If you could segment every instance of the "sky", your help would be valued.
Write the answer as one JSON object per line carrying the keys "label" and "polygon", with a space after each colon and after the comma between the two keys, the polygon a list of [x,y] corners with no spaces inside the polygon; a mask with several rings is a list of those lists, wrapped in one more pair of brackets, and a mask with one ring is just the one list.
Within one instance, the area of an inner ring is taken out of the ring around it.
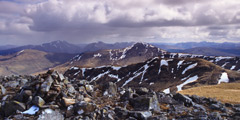
{"label": "sky", "polygon": [[201,41],[218,42],[240,42],[240,0],[0,0],[0,45],[11,44],[16,45],[35,44],[39,44],[58,40],[62,40],[77,44],[82,43],[89,43],[99,41],[111,43],[116,42],[131,42],[129,41],[174,43],[183,42],[197,42]]}

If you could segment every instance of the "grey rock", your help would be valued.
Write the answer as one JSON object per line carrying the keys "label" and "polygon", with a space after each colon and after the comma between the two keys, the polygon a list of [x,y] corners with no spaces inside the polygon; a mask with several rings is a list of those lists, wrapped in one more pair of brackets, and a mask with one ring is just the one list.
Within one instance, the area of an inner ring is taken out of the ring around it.
{"label": "grey rock", "polygon": [[141,88],[134,89],[136,90],[136,94],[140,95],[144,95],[148,94],[149,90],[148,89],[144,87],[139,87]]}
{"label": "grey rock", "polygon": [[141,96],[134,98],[130,99],[130,101],[129,102],[132,107],[133,105],[134,110],[138,111],[142,111],[153,110],[155,112],[160,112],[160,108],[156,95],[152,95],[154,96]]}
{"label": "grey rock", "polygon": [[178,93],[174,95],[173,98],[178,101],[181,101],[185,104],[183,105],[190,107],[188,106],[193,106],[195,104],[192,100],[192,99],[182,94]]}
{"label": "grey rock", "polygon": [[19,82],[17,81],[10,81],[4,84],[5,87],[17,88],[15,87],[19,86]]}
{"label": "grey rock", "polygon": [[219,112],[213,112],[209,114],[209,118],[212,120],[222,120],[222,118]]}
{"label": "grey rock", "polygon": [[117,95],[117,85],[115,83],[111,82],[108,83],[103,86],[103,92],[104,90],[103,95],[111,97]]}
{"label": "grey rock", "polygon": [[27,108],[26,107],[24,103],[21,103],[17,101],[5,101],[7,102],[3,102],[1,107],[2,113],[1,111],[2,116],[8,117],[9,116],[15,113],[16,113],[17,110],[22,111],[23,111]]}
{"label": "grey rock", "polygon": [[54,80],[53,79],[51,76],[48,76],[44,82],[42,83],[41,87],[41,91],[44,92],[48,92],[49,91],[52,84]]}
{"label": "grey rock", "polygon": [[3,94],[1,95],[5,95],[7,91],[1,84],[0,87],[1,88],[0,91],[0,95]]}
{"label": "grey rock", "polygon": [[38,106],[41,107],[45,104],[44,98],[43,100],[40,96],[35,96],[32,102],[33,104]]}
{"label": "grey rock", "polygon": [[130,111],[129,114],[130,116],[135,118],[138,119],[142,120],[146,120],[152,116],[152,115],[151,111]]}
{"label": "grey rock", "polygon": [[41,114],[39,116],[37,120],[64,120],[64,117],[59,111],[55,110],[55,111],[51,109],[46,109],[44,110],[43,110]]}
{"label": "grey rock", "polygon": [[75,113],[80,114],[78,115],[85,114],[89,114],[94,111],[95,111],[96,107],[97,106],[93,103],[85,102],[86,101],[83,101],[79,102],[74,105],[74,109]]}

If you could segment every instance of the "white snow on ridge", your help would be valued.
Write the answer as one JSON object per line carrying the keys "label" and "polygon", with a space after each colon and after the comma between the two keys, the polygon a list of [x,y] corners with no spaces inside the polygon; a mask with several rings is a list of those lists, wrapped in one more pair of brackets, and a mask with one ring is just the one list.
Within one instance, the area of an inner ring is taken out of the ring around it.
{"label": "white snow on ridge", "polygon": [[183,65],[181,64],[185,61],[184,60],[180,60],[182,61],[179,61],[177,65],[177,69],[179,69],[180,65]]}
{"label": "white snow on ridge", "polygon": [[24,50],[21,50],[21,51],[17,53],[17,56],[24,52]]}
{"label": "white snow on ridge", "polygon": [[158,74],[162,71],[161,70],[162,65],[164,65],[168,66],[168,61],[167,60],[163,60],[163,58],[160,62],[160,64]]}
{"label": "white snow on ridge", "polygon": [[223,59],[232,59],[234,57],[225,57],[219,56],[221,57],[216,57],[215,60],[215,62],[218,62]]}
{"label": "white snow on ridge", "polygon": [[142,72],[138,73],[134,76],[128,79],[122,86],[123,87],[133,80],[135,78],[141,74],[141,73]]}
{"label": "white snow on ridge", "polygon": [[221,77],[218,82],[219,85],[222,81],[223,82],[228,83],[229,81],[228,75],[225,71],[224,73],[222,73]]}
{"label": "white snow on ridge", "polygon": [[97,54],[92,55],[95,57],[99,57],[103,56],[99,53]]}
{"label": "white snow on ridge", "polygon": [[112,66],[113,71],[114,70],[118,70],[117,71],[122,68],[120,67]]}
{"label": "white snow on ridge", "polygon": [[71,67],[70,70],[74,69],[72,70],[78,70],[80,68],[76,67]]}
{"label": "white snow on ridge", "polygon": [[181,73],[184,74],[185,74],[186,70],[187,72],[188,70],[193,68],[197,66],[197,63],[190,65]]}
{"label": "white snow on ridge", "polygon": [[229,62],[227,62],[223,64],[222,67],[224,68],[228,63]]}
{"label": "white snow on ridge", "polygon": [[84,75],[86,68],[81,68],[82,72],[82,76],[84,76]]}
{"label": "white snow on ridge", "polygon": [[237,66],[233,65],[230,70],[236,69],[234,68]]}
{"label": "white snow on ridge", "polygon": [[170,92],[170,88],[168,88],[162,91],[166,94],[169,94]]}
{"label": "white snow on ridge", "polygon": [[95,77],[89,82],[91,82],[96,80],[109,73],[111,71],[107,71],[103,73],[102,73]]}
{"label": "white snow on ridge", "polygon": [[142,67],[144,67],[144,71],[142,72],[142,76],[140,82],[141,84],[142,82],[147,69],[149,68],[148,64],[146,64]]}
{"label": "white snow on ridge", "polygon": [[198,76],[196,75],[192,77],[186,80],[186,81],[179,85],[177,87],[178,90],[176,91],[181,91],[183,86],[189,83],[196,81],[198,78]]}

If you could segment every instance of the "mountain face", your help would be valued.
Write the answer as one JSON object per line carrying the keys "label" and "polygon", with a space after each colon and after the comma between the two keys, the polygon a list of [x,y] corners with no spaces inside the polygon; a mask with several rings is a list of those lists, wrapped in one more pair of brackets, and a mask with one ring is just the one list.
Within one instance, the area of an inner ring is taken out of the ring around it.
{"label": "mountain face", "polygon": [[12,54],[18,52],[22,50],[29,49],[37,50],[46,52],[59,53],[81,53],[82,49],[76,45],[71,44],[65,41],[52,41],[54,42],[46,43],[45,43],[41,45],[30,45],[22,46],[10,49],[0,51],[0,55],[5,55]]}
{"label": "mountain face", "polygon": [[88,52],[75,56],[72,60],[61,66],[64,67],[69,67],[73,66],[86,67],[95,67],[107,65],[122,66],[128,65],[136,63],[143,62],[149,59],[154,57],[169,58],[201,58],[220,66],[223,68],[231,70],[240,71],[240,61],[239,57],[236,57],[208,56],[196,54],[178,53],[170,53],[166,51],[153,46],[149,44],[141,43],[137,43],[123,49],[106,50],[102,50],[93,52]]}
{"label": "mountain face", "polygon": [[66,71],[65,75],[71,79],[82,79],[90,81],[91,83],[102,84],[108,82],[112,82],[116,83],[119,87],[145,87],[150,88],[156,91],[169,91],[173,92],[175,91],[179,91],[186,88],[194,87],[204,85],[209,85],[218,84],[222,82],[235,82],[236,80],[240,80],[240,73],[238,72],[226,70],[212,63],[202,59],[194,58],[177,59],[163,58],[156,57],[148,60],[148,61],[141,63],[130,65],[123,67],[110,66],[91,68],[83,68],[73,67],[67,71]]}
{"label": "mountain face", "polygon": [[12,75],[27,74],[31,74],[36,72],[40,72],[44,70],[46,70],[52,67],[54,67],[67,61],[75,55],[70,54],[54,53],[47,53],[42,51],[34,50],[22,50],[22,51],[9,55],[4,56],[0,56],[0,75]]}
{"label": "mountain face", "polygon": [[87,52],[76,56],[68,63],[64,65],[69,66],[75,66],[77,65],[83,67],[94,67],[106,65],[112,65],[121,66],[128,65],[145,61],[149,59],[155,57],[163,55],[161,54],[166,54],[166,51],[163,50],[153,46],[149,44],[143,43],[136,43],[131,46],[127,47],[123,49],[117,49],[103,50],[92,52]]}
{"label": "mountain face", "polygon": [[222,67],[222,68],[231,70],[240,71],[240,58],[238,57],[230,57],[214,56],[210,56],[198,55],[194,54],[178,53],[171,53],[167,54],[163,57],[161,58],[200,58],[206,60]]}

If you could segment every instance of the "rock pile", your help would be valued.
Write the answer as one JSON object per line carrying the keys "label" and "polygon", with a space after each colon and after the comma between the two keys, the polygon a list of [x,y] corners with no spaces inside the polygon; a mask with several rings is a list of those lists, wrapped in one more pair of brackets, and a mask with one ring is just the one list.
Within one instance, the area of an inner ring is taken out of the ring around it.
{"label": "rock pile", "polygon": [[62,119],[70,120],[74,119],[85,120],[152,120],[183,119],[200,119],[205,120],[212,119],[216,120],[227,119],[240,119],[240,105],[235,105],[227,103],[222,103],[214,99],[195,96],[186,96],[178,93],[172,94],[167,94],[150,90],[146,88],[119,88],[116,84],[111,82],[100,85],[94,84],[89,84],[87,80],[71,79],[71,80],[55,71],[50,70],[47,73],[36,76],[18,76],[0,77],[0,119],[5,119],[22,120],[27,119],[50,120],[64,120]]}

